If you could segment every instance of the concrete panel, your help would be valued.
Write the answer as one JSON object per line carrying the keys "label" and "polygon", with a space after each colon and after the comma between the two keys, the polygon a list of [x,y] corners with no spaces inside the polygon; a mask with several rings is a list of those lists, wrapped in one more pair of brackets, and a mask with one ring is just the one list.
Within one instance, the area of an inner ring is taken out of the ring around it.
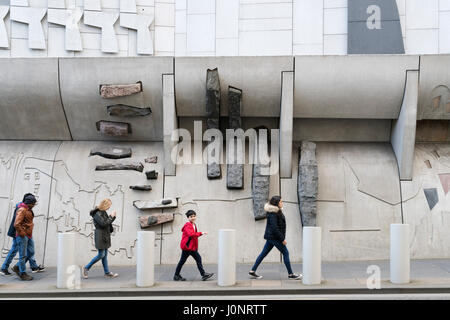
{"label": "concrete panel", "polygon": [[58,70],[58,60],[49,58],[43,59],[0,59],[0,81],[2,85],[0,89],[0,111],[2,115],[0,121],[0,139],[35,140],[67,140],[71,139],[59,93]]}
{"label": "concrete panel", "polygon": [[[38,203],[33,210],[35,215],[33,235],[36,253],[35,257],[38,264],[44,264],[45,244],[45,239],[51,186],[52,182],[51,178],[54,158],[60,144],[60,142],[45,142],[1,141],[0,146],[0,188],[0,246],[2,262],[6,256],[11,246],[11,238],[7,236],[7,232],[10,225],[14,210],[16,204],[22,200],[24,194],[30,192],[37,196]],[[56,256],[56,250],[53,254]]]}
{"label": "concrete panel", "polygon": [[410,180],[412,177],[412,169],[416,134],[417,110],[419,75],[419,71],[407,71],[406,86],[401,111],[398,119],[393,121],[392,133],[391,138],[391,142],[398,164],[401,180]]}
{"label": "concrete panel", "polygon": [[164,136],[164,171],[165,175],[175,175],[175,163],[171,159],[171,155],[172,149],[176,146],[176,142],[172,141],[172,134],[178,127],[176,111],[175,106],[175,96],[174,79],[174,75],[163,75],[163,117],[164,122],[163,126]]}
{"label": "concrete panel", "polygon": [[[411,259],[418,259],[448,258],[450,254],[450,236],[448,232],[450,225],[450,214],[448,209],[450,206],[450,196],[446,191],[441,181],[441,177],[449,173],[450,161],[450,143],[418,143],[415,148],[414,157],[413,177],[411,181],[402,181],[403,207],[404,223],[410,224]],[[435,199],[439,201],[430,208],[426,193],[429,188],[431,190],[436,189]]]}
{"label": "concrete panel", "polygon": [[307,57],[298,55],[295,59],[295,80],[294,117],[301,118],[354,118],[397,119],[402,101],[405,83],[406,70],[418,69],[419,58],[415,56],[381,55],[375,56],[329,56],[321,57],[313,56]]}
{"label": "concrete panel", "polygon": [[225,117],[228,113],[227,99],[227,89],[229,85],[239,88],[243,91],[241,117],[278,117],[280,113],[281,85],[281,71],[293,71],[293,57],[214,57],[204,58],[176,58],[175,63],[176,76],[175,76],[177,111],[178,116],[205,116],[204,108],[206,101],[205,93],[206,83],[206,70],[217,68],[219,72],[222,96],[221,115]]}
{"label": "concrete panel", "polygon": [[[74,140],[96,140],[163,141],[163,112],[162,73],[173,73],[172,58],[142,58],[117,58],[113,59],[103,58],[75,59],[60,59],[61,85],[61,94]],[[142,81],[143,91],[134,95],[109,99],[103,99],[98,92],[101,84],[129,84]],[[100,120],[125,122],[131,124],[132,134],[125,137],[115,137],[105,136],[96,130],[95,123]],[[149,107],[153,110],[151,115],[143,117],[112,117],[108,116],[106,107],[115,104],[123,104],[138,107]]]}
{"label": "concrete panel", "polygon": [[281,100],[280,123],[280,178],[287,178],[291,177],[292,159],[293,124],[293,118],[294,74],[293,72],[283,72],[282,77],[282,95]]}
{"label": "concrete panel", "polygon": [[[163,198],[163,179],[151,180],[152,192],[146,192],[131,190],[129,185],[142,185],[148,183],[145,174],[135,171],[95,171],[96,165],[106,162],[116,161],[105,159],[99,156],[89,156],[91,149],[99,147],[111,147],[116,146],[132,148],[132,156],[129,160],[144,163],[145,171],[150,170],[163,171],[163,161],[154,164],[147,163],[143,160],[151,155],[163,160],[163,143],[123,143],[99,142],[68,142],[61,145],[56,155],[53,172],[53,181],[50,194],[51,202],[48,208],[48,223],[46,257],[46,265],[52,266],[56,264],[56,246],[57,232],[71,231],[77,233],[78,237],[77,264],[86,265],[96,254],[93,235],[94,227],[89,213],[103,198],[111,198],[113,207],[107,212],[117,211],[117,217],[113,224],[115,230],[112,235],[108,261],[110,265],[135,265],[135,241],[140,227],[138,221],[139,216],[147,216],[151,213],[162,213],[162,209],[157,209],[146,212],[140,211],[133,206],[133,201],[137,200],[158,201]],[[160,240],[156,240],[155,263],[159,263],[159,251]],[[149,228],[157,233],[156,239],[160,239],[161,226]],[[166,213],[173,212],[177,209],[163,209]]]}
{"label": "concrete panel", "polygon": [[307,140],[311,141],[334,142],[387,142],[390,140],[391,120],[361,119],[306,119],[296,118],[294,121],[293,141],[298,141]]}
{"label": "concrete panel", "polygon": [[421,57],[421,67],[419,89],[419,93],[418,120],[427,119],[450,119],[450,112],[447,111],[446,106],[450,101],[450,69],[442,66],[448,66],[450,63],[450,55],[426,55]]}

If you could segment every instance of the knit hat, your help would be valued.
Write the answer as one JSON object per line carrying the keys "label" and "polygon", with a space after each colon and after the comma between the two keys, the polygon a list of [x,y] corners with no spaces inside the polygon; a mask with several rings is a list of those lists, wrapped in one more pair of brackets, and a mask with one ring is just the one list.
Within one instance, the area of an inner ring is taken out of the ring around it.
{"label": "knit hat", "polygon": [[23,199],[23,203],[28,204],[26,205],[31,204],[35,204],[37,202],[36,197],[32,194],[27,194]]}

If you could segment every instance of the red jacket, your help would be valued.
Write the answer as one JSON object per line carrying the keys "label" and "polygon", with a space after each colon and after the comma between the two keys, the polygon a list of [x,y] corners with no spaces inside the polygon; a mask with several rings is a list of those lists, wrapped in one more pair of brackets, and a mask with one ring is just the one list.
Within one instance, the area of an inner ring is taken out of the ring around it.
{"label": "red jacket", "polygon": [[181,249],[187,251],[197,251],[198,249],[198,239],[202,234],[202,232],[197,232],[197,228],[196,225],[190,222],[185,223],[185,224],[181,230],[182,230],[182,237],[181,241],[180,246]]}

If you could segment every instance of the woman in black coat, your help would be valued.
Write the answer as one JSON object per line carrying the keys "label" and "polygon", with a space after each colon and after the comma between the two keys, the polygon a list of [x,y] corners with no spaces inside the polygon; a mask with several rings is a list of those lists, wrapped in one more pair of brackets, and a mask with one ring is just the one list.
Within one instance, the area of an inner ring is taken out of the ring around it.
{"label": "woman in black coat", "polygon": [[286,233],[286,222],[285,217],[282,211],[283,206],[282,201],[280,196],[275,196],[271,198],[270,202],[265,204],[264,208],[267,213],[267,222],[264,237],[267,241],[262,251],[258,257],[249,274],[256,279],[260,279],[263,277],[257,274],[256,275],[256,270],[260,264],[274,246],[282,253],[284,262],[288,272],[288,279],[301,279],[302,275],[293,274],[291,267],[288,250],[286,246],[287,243],[285,239]]}
{"label": "woman in black coat", "polygon": [[83,277],[88,279],[88,272],[92,265],[101,260],[106,278],[114,278],[118,276],[118,274],[109,271],[107,258],[108,248],[111,247],[111,233],[113,232],[113,228],[112,224],[116,217],[116,213],[115,211],[109,216],[106,211],[110,208],[112,203],[110,199],[105,199],[101,201],[98,207],[97,207],[89,213],[93,218],[95,229],[95,246],[98,251],[98,255],[92,259],[90,263],[83,268]]}

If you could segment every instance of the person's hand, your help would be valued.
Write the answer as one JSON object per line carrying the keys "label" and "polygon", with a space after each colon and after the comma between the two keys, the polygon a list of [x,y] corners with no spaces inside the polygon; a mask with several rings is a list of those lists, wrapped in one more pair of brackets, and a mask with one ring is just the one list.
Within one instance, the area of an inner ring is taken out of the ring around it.
{"label": "person's hand", "polygon": [[287,241],[285,239],[282,243],[283,245],[287,245]]}
{"label": "person's hand", "polygon": [[202,232],[202,235],[207,235],[209,233],[207,232]]}
{"label": "person's hand", "polygon": [[116,217],[116,211],[114,211],[111,213],[111,217]]}

